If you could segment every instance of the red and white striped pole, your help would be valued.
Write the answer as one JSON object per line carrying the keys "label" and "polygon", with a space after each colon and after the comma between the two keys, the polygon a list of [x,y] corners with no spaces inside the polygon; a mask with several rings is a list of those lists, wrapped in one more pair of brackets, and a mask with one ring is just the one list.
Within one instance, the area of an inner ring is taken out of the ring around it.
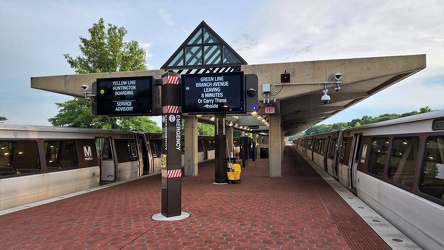
{"label": "red and white striped pole", "polygon": [[182,133],[181,100],[181,91],[180,76],[181,75],[169,72],[162,76],[162,123],[162,179],[162,215],[166,217],[181,216],[181,199],[182,173],[181,160],[182,148],[181,141]]}

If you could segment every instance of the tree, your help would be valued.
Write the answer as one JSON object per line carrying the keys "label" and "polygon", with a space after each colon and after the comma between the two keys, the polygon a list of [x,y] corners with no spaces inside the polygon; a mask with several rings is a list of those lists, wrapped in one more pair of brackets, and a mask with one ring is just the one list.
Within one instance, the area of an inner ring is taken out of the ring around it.
{"label": "tree", "polygon": [[[108,72],[146,70],[146,54],[136,41],[125,42],[123,39],[127,32],[123,27],[119,27],[109,24],[106,31],[103,18],[100,18],[99,22],[95,24],[88,30],[90,34],[90,39],[80,37],[81,43],[79,47],[83,55],[74,58],[68,54],[63,55],[71,67],[79,74]],[[155,123],[147,117],[119,117],[97,116],[93,115],[91,109],[91,103],[85,99],[81,98],[76,98],[63,103],[56,103],[59,113],[54,117],[49,119],[50,123],[55,126],[61,126],[93,128],[129,130],[134,130],[156,132],[162,131]]]}
{"label": "tree", "polygon": [[6,117],[0,116],[0,123],[2,121],[6,121],[8,119]]}
{"label": "tree", "polygon": [[198,135],[209,136],[215,136],[215,129],[214,125],[210,124],[202,123],[198,123]]}
{"label": "tree", "polygon": [[81,43],[79,46],[83,56],[72,57],[68,54],[63,54],[72,68],[79,74],[93,73],[108,72],[127,71],[146,70],[146,53],[139,45],[137,41],[124,42],[123,38],[127,33],[126,29],[122,27],[119,28],[114,25],[108,24],[108,29],[106,32],[103,18],[101,18],[97,24],[93,24],[92,28],[88,29],[91,37],[90,39],[80,37]]}
{"label": "tree", "polygon": [[420,113],[425,113],[434,111],[428,106],[420,108]]}

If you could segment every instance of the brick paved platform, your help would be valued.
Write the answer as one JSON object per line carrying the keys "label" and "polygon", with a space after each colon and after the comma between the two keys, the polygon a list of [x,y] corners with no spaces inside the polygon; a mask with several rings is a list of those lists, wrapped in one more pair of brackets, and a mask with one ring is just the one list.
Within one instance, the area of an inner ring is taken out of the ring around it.
{"label": "brick paved platform", "polygon": [[7,249],[391,249],[302,158],[291,150],[287,150],[282,167],[283,178],[269,178],[268,159],[257,159],[242,170],[242,184],[214,185],[214,163],[200,164],[198,177],[183,177],[182,198],[182,210],[192,215],[185,220],[168,222],[151,220],[151,216],[160,212],[161,206],[161,176],[157,175],[148,177],[73,197],[0,216],[0,249]]}

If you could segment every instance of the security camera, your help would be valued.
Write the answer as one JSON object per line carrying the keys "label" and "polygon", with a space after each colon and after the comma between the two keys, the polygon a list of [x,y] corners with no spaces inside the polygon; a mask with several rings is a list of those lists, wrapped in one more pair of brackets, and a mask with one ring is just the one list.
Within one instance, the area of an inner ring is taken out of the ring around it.
{"label": "security camera", "polygon": [[328,104],[329,103],[331,99],[329,95],[326,93],[328,93],[328,89],[324,89],[323,92],[324,93],[321,97],[321,102],[322,100],[324,104]]}
{"label": "security camera", "polygon": [[331,98],[330,97],[329,95],[324,95],[321,97],[321,101],[322,100],[324,104],[328,104],[329,103]]}
{"label": "security camera", "polygon": [[337,93],[338,92],[342,89],[341,88],[338,84],[337,87],[336,85],[334,89]]}
{"label": "security camera", "polygon": [[257,91],[255,89],[251,88],[248,90],[247,91],[247,95],[250,97],[254,97],[255,96]]}
{"label": "security camera", "polygon": [[84,92],[88,90],[88,86],[86,85],[82,85],[81,87]]}
{"label": "security camera", "polygon": [[335,79],[336,81],[340,81],[342,78],[342,74],[340,73],[336,73],[335,75]]}

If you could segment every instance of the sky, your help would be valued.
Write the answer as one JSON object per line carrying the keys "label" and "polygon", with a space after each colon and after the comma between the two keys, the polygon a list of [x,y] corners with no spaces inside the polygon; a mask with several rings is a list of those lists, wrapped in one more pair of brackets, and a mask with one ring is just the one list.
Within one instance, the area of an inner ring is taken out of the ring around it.
{"label": "sky", "polygon": [[[327,119],[323,123],[347,122],[365,115],[374,116],[387,113],[406,113],[428,106],[432,109],[444,109],[444,0],[374,0],[370,1],[346,0],[221,0],[156,1],[152,0],[117,1],[113,0],[51,0],[0,0],[0,115],[7,118],[6,124],[41,125],[52,125],[47,121],[59,112],[55,103],[68,101],[73,97],[31,88],[31,77],[75,74],[66,61],[64,53],[75,57],[81,55],[79,48],[80,37],[89,38],[88,29],[101,18],[107,23],[126,28],[125,41],[137,41],[146,52],[148,69],[159,69],[203,20],[230,45],[249,64],[260,64],[369,57],[427,54],[427,68],[412,76]],[[161,122],[158,116],[154,121]]]}

